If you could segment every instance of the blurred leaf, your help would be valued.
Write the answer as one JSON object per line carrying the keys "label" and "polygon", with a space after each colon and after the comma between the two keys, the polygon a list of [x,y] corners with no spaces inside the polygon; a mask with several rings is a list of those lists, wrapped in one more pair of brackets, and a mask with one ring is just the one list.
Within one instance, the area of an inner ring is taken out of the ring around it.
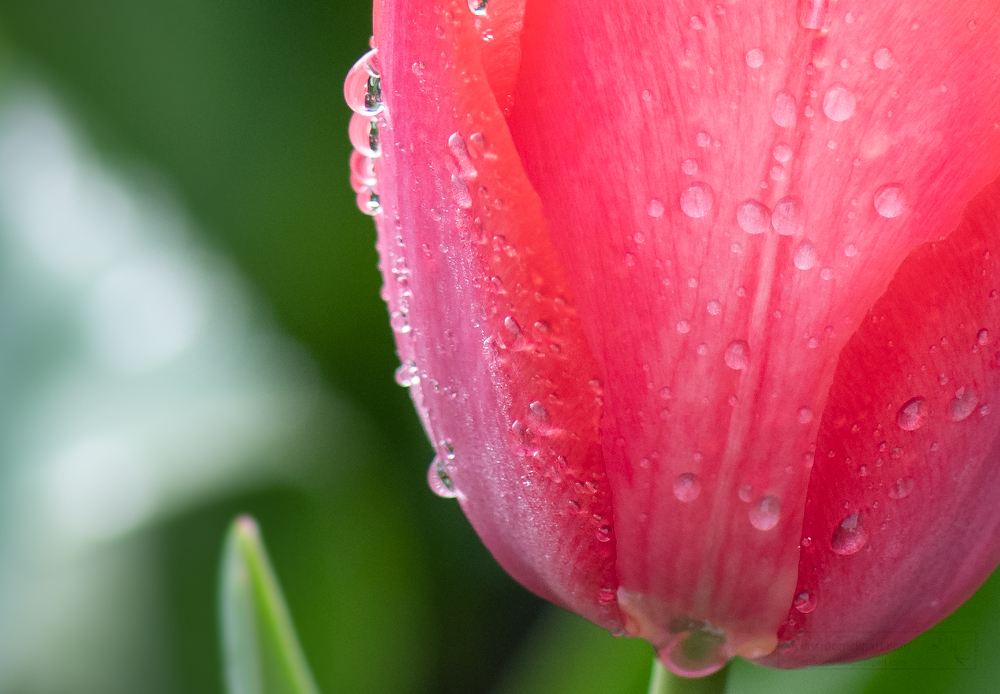
{"label": "blurred leaf", "polygon": [[239,516],[231,525],[223,552],[220,595],[223,648],[225,655],[225,676],[229,694],[319,694],[303,654],[275,574],[266,553],[256,522],[250,516]]}

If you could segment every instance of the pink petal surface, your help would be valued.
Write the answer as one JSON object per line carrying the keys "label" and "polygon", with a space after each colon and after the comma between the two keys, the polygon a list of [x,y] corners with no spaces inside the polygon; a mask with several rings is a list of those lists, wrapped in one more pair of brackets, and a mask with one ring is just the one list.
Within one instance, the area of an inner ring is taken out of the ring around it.
{"label": "pink petal surface", "polygon": [[[526,170],[542,201],[557,253],[571,273],[586,337],[605,375],[604,454],[614,499],[619,575],[629,631],[650,639],[670,661],[674,643],[691,630],[723,631],[727,643],[702,665],[709,669],[736,652],[751,657],[771,651],[791,603],[799,569],[799,539],[815,444],[839,352],[908,253],[921,242],[943,236],[957,225],[965,203],[998,173],[1000,138],[990,113],[1000,113],[996,4],[980,1],[957,10],[943,2],[871,3],[837,2],[835,15],[816,2],[802,21],[797,3],[746,2],[714,6],[682,1],[668,11],[650,2],[529,2],[510,128]],[[691,502],[673,493],[680,475],[697,475],[702,493]],[[699,665],[675,656],[675,670],[697,672]],[[760,223],[762,206],[772,212],[770,225]]]}

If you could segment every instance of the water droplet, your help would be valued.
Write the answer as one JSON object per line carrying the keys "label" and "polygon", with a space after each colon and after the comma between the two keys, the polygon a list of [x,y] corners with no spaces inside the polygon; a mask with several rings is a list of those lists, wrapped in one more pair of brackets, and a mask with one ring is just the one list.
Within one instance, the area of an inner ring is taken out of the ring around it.
{"label": "water droplet", "polygon": [[960,388],[956,391],[954,399],[948,404],[948,416],[953,421],[962,421],[972,414],[975,410],[978,404],[978,391],[973,387],[969,386]]}
{"label": "water droplet", "polygon": [[420,383],[420,378],[417,366],[414,361],[410,360],[397,368],[394,374],[395,381],[402,387],[411,387]]}
{"label": "water droplet", "polygon": [[890,50],[886,47],[881,47],[873,53],[873,63],[875,67],[881,70],[885,70],[891,67],[894,63],[894,57]]}
{"label": "water droplet", "polygon": [[803,241],[796,250],[793,257],[793,264],[800,270],[808,270],[815,266],[817,262],[817,253],[813,244],[808,241]]}
{"label": "water droplet", "polygon": [[697,161],[691,159],[687,159],[682,162],[681,169],[684,174],[689,175],[694,175],[698,173],[699,167]]}
{"label": "water droplet", "polygon": [[975,19],[971,19],[967,24],[968,29],[971,30],[976,30],[978,27],[977,21]]}
{"label": "water droplet", "polygon": [[742,484],[738,491],[738,497],[742,502],[747,503],[751,502],[752,494],[752,486],[749,484]]}
{"label": "water droplet", "polygon": [[919,429],[926,421],[928,417],[928,407],[925,400],[919,396],[906,402],[900,409],[897,414],[897,423],[900,428],[905,431],[913,431]]}
{"label": "water droplet", "polygon": [[382,209],[379,194],[369,187],[366,187],[357,193],[356,202],[360,211],[367,215],[374,216],[381,213]]}
{"label": "water droplet", "polygon": [[457,495],[453,481],[448,473],[446,464],[438,455],[430,464],[427,474],[428,485],[433,493],[442,498],[455,498]]}
{"label": "water droplet", "polygon": [[478,173],[472,162],[465,140],[459,132],[454,132],[448,137],[447,144],[459,168],[459,177],[464,180],[473,179],[477,177]]}
{"label": "water droplet", "polygon": [[822,28],[827,17],[828,0],[799,0],[799,21],[801,26],[806,29],[816,30]]}
{"label": "water droplet", "polygon": [[851,555],[862,549],[867,542],[868,537],[859,511],[855,511],[844,518],[834,531],[831,540],[831,549],[836,553],[842,555]]}
{"label": "water droplet", "polygon": [[793,149],[788,144],[780,143],[775,146],[772,153],[775,160],[784,163],[790,160],[793,155]]}
{"label": "water droplet", "polygon": [[423,62],[414,62],[411,66],[411,70],[413,74],[419,77],[423,75],[425,70],[425,66]]}
{"label": "water droplet", "polygon": [[803,590],[796,595],[793,602],[794,607],[799,613],[808,614],[815,610],[816,606],[816,600],[813,594],[808,590]]}
{"label": "water droplet", "polygon": [[771,495],[767,495],[756,500],[748,513],[749,519],[754,528],[763,531],[767,531],[773,528],[778,524],[780,517],[780,500],[775,496]]}
{"label": "water droplet", "polygon": [[405,334],[409,333],[411,331],[411,327],[408,322],[406,315],[399,311],[393,311],[390,316],[390,326],[394,332]]}
{"label": "water droplet", "polygon": [[823,110],[826,116],[831,120],[837,122],[847,121],[853,114],[856,107],[856,98],[853,92],[845,85],[841,83],[834,83],[827,91],[823,100]]}
{"label": "water droplet", "polygon": [[876,191],[873,201],[875,208],[879,215],[885,218],[894,218],[899,216],[905,211],[906,205],[905,197],[899,184],[889,184],[883,186]]}
{"label": "water droplet", "polygon": [[350,141],[355,149],[365,156],[372,158],[378,158],[381,154],[378,119],[355,113],[350,120],[348,131]]}
{"label": "water droplet", "polygon": [[844,252],[845,256],[849,257],[853,257],[857,255],[858,249],[855,244],[849,244],[845,247]]}
{"label": "water droplet", "polygon": [[809,536],[807,536],[802,538],[801,542],[801,546],[806,548],[810,547],[812,543],[812,538]]}
{"label": "water droplet", "polygon": [[723,632],[697,620],[672,620],[670,631],[674,631],[675,622],[691,622],[689,626],[676,625],[678,630],[683,628],[683,633],[677,634],[666,647],[659,650],[658,655],[663,664],[674,673],[683,677],[702,677],[721,669],[727,661],[727,656],[724,651],[725,637]]}
{"label": "water droplet", "polygon": [[694,30],[701,30],[705,28],[704,20],[699,16],[695,15],[690,18],[689,23],[690,28]]}
{"label": "water droplet", "polygon": [[798,413],[798,419],[799,423],[804,424],[810,423],[813,419],[813,412],[811,408],[807,407],[801,407]]}
{"label": "water droplet", "polygon": [[380,75],[376,65],[377,50],[373,49],[360,58],[349,71],[344,81],[344,94],[347,104],[355,113],[369,117],[376,115],[382,111],[384,106],[382,94]]}
{"label": "water droplet", "polygon": [[737,370],[744,370],[748,367],[749,355],[749,344],[744,340],[733,340],[726,348],[724,354],[724,359],[727,366],[732,369]]}
{"label": "water droplet", "polygon": [[487,10],[488,0],[468,0],[468,7],[476,16],[482,16],[486,14]]}
{"label": "water droplet", "polygon": [[696,142],[698,147],[702,148],[706,148],[710,146],[711,142],[711,136],[706,132],[702,131],[697,133],[696,138]]}
{"label": "water droplet", "polygon": [[682,334],[686,334],[690,332],[691,326],[688,320],[681,320],[677,323],[676,328],[677,332]]}
{"label": "water droplet", "polygon": [[789,236],[801,234],[804,230],[803,207],[802,202],[798,197],[788,196],[778,201],[771,215],[771,223],[776,232],[781,235]]}
{"label": "water droplet", "polygon": [[833,272],[832,268],[828,267],[823,267],[820,272],[821,279],[826,280],[826,281],[831,280],[833,276]]}
{"label": "water droplet", "polygon": [[781,90],[776,94],[772,105],[771,114],[773,122],[780,127],[786,128],[794,126],[796,121],[796,102],[794,97],[788,90]]}
{"label": "water droplet", "polygon": [[661,217],[666,209],[660,200],[654,198],[650,200],[647,206],[647,212],[650,217],[657,218]]}
{"label": "water droplet", "polygon": [[977,334],[977,343],[980,345],[986,345],[989,340],[989,332],[985,329],[981,329]]}
{"label": "water droplet", "polygon": [[696,182],[681,193],[680,200],[680,206],[683,213],[689,217],[694,218],[700,218],[704,217],[711,211],[714,202],[712,190],[708,184],[703,182]]}
{"label": "water droplet", "polygon": [[595,534],[596,539],[600,542],[605,543],[611,541],[611,536],[612,530],[611,526],[603,525],[596,529]]}
{"label": "water droplet", "polygon": [[722,309],[721,304],[718,300],[714,300],[709,301],[707,305],[707,312],[711,315],[716,316],[720,314]]}
{"label": "water droplet", "polygon": [[673,485],[673,492],[676,498],[682,502],[691,502],[698,498],[701,492],[701,484],[696,474],[692,473],[684,473],[677,476]]}
{"label": "water droplet", "polygon": [[736,216],[738,224],[743,231],[752,235],[764,233],[770,228],[771,211],[764,205],[756,200],[748,199],[738,205],[736,212]]}
{"label": "water droplet", "polygon": [[708,347],[706,343],[700,343],[697,348],[697,355],[704,356],[708,354]]}
{"label": "water droplet", "polygon": [[749,67],[754,68],[760,68],[764,62],[764,52],[759,48],[754,48],[747,52],[746,57],[746,62]]}
{"label": "water droplet", "polygon": [[374,160],[357,151],[352,151],[350,158],[350,176],[352,188],[356,193],[360,193],[363,188],[370,188],[376,185],[377,181],[374,168]]}
{"label": "water droplet", "polygon": [[888,494],[891,499],[902,499],[907,497],[913,490],[915,486],[915,481],[911,478],[900,478],[891,487]]}

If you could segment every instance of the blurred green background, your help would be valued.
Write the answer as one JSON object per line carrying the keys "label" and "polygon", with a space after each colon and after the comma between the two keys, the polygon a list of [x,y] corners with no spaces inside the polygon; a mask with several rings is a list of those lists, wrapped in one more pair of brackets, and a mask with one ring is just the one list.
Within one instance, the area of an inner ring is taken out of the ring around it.
{"label": "blurred green background", "polygon": [[[0,22],[0,410],[0,692],[45,694],[222,692],[215,589],[224,529],[237,512],[251,512],[259,521],[310,663],[322,692],[643,692],[650,668],[649,646],[615,638],[536,599],[499,570],[453,503],[430,494],[424,478],[432,455],[406,394],[391,378],[397,362],[379,289],[373,222],[358,212],[347,178],[349,109],[342,103],[342,77],[367,47],[372,11],[368,3],[308,0],[1,0]],[[1000,587],[990,584],[961,612],[901,655],[857,666],[783,674],[738,664],[729,691],[990,691],[1000,672],[992,657],[1000,643]],[[962,643],[963,661],[941,645]]]}

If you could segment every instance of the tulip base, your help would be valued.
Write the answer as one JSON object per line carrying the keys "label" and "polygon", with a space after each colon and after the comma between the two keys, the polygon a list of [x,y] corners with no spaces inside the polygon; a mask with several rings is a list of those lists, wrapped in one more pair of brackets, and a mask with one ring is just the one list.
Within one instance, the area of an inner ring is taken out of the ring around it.
{"label": "tulip base", "polygon": [[676,675],[669,671],[662,663],[659,658],[654,657],[648,694],[720,694],[725,692],[729,669],[728,665],[708,676],[699,678],[687,678]]}

